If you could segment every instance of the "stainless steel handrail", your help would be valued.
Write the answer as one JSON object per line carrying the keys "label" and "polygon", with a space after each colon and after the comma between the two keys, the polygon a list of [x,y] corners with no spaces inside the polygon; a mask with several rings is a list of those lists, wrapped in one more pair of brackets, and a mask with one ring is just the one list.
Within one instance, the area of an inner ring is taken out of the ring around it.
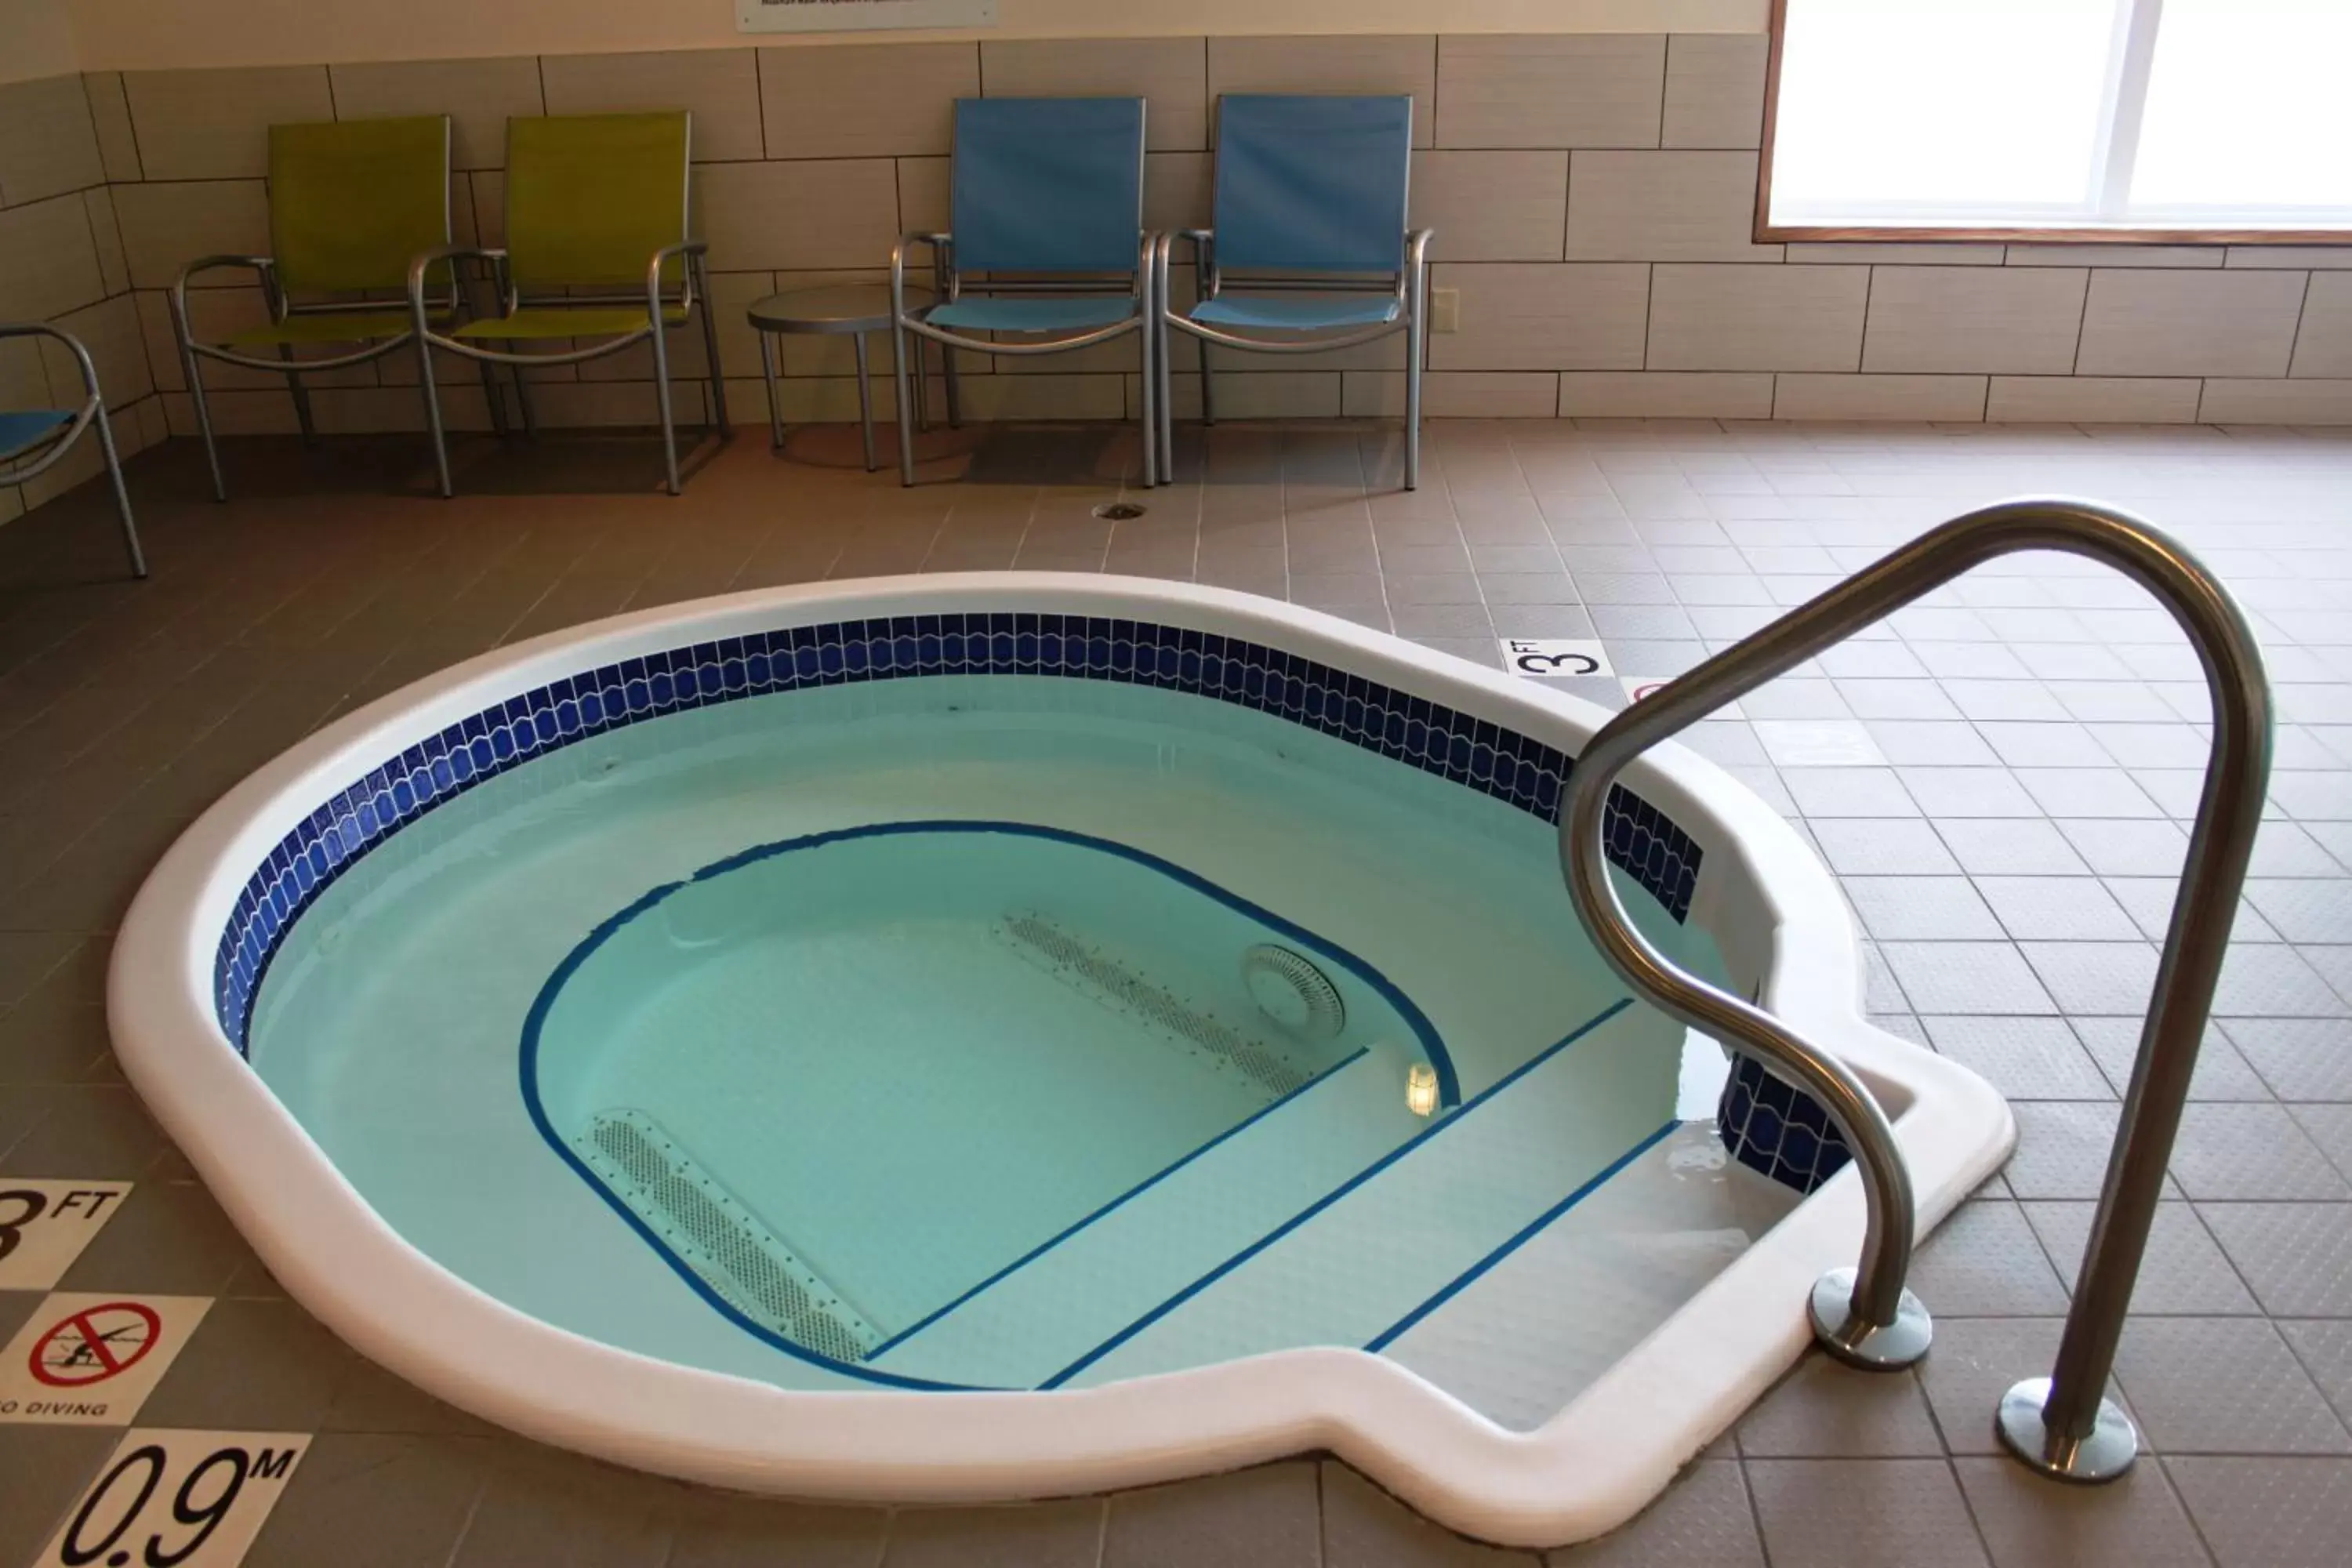
{"label": "stainless steel handrail", "polygon": [[2267,788],[2271,738],[2270,698],[2258,647],[2231,595],[2185,549],[2154,527],[2103,507],[2066,500],[2021,500],[1979,510],[1931,531],[1629,707],[1594,735],[1575,763],[1561,816],[1560,854],[1572,900],[1602,955],[1625,983],[1672,1016],[1765,1058],[1820,1100],[1860,1161],[1870,1212],[1860,1269],[1832,1269],[1814,1289],[1811,1308],[1815,1331],[1831,1352],[1862,1366],[1902,1366],[1925,1352],[1932,1326],[1904,1284],[1915,1220],[1909,1182],[1885,1114],[1853,1074],[1768,1014],[1679,970],[1632,927],[1606,870],[1602,825],[1614,776],[1641,751],[1988,560],[2021,550],[2054,550],[2105,562],[2141,584],[2174,616],[2198,653],[2212,700],[2214,734],[2199,809],[2133,1076],[2053,1376],[2019,1383],[2001,1401],[1996,1426],[2012,1453],[2046,1474],[2076,1480],[2108,1480],[2131,1467],[2138,1441],[2129,1420],[2104,1394],[2220,973]]}

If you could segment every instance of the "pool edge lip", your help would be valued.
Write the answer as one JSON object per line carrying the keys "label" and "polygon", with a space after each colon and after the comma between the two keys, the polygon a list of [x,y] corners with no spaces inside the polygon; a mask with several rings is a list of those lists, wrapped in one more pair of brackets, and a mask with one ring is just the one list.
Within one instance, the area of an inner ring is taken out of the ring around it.
{"label": "pool edge lip", "polygon": [[[125,1073],[244,1234],[296,1299],[365,1354],[451,1403],[527,1435],[642,1468],[745,1489],[879,1501],[970,1501],[1105,1490],[1328,1448],[1444,1524],[1510,1545],[1553,1546],[1598,1534],[1627,1520],[1774,1381],[1810,1341],[1802,1306],[1815,1275],[1857,1252],[1864,1214],[1856,1173],[1842,1173],[1541,1428],[1509,1433],[1392,1362],[1352,1349],[1295,1350],[1081,1391],[957,1394],[793,1391],[658,1361],[581,1337],[507,1307],[431,1262],[382,1222],[247,1067],[213,1017],[213,951],[245,879],[296,820],[381,759],[493,700],[598,663],[757,627],[929,612],[1026,610],[1154,620],[1239,637],[1365,674],[1574,752],[1609,714],[1599,706],[1318,613],[1231,591],[1148,579],[1013,572],[871,579],[751,591],[592,622],[478,657],[375,700],[306,739],[231,789],[166,851],[125,915],[109,967],[108,1018]],[[1703,839],[1710,862],[1692,919],[1706,924],[1732,877],[1769,915],[1774,955],[1762,1000],[1906,1105],[1896,1124],[1927,1227],[2006,1159],[2016,1131],[2007,1104],[1978,1076],[1865,1022],[1859,941],[1835,881],[1802,839],[1744,785],[1684,747],[1665,746],[1634,763],[1624,781]],[[1785,1314],[1756,1312],[1758,1300],[1788,1301]]]}

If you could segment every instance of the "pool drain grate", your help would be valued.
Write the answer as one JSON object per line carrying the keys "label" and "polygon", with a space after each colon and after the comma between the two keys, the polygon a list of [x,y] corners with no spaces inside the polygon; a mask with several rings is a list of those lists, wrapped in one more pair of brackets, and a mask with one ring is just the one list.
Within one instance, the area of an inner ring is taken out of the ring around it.
{"label": "pool drain grate", "polygon": [[1184,1003],[1169,991],[1139,974],[1035,913],[1013,913],[996,922],[997,932],[1015,952],[1058,980],[1111,1009],[1146,1023],[1174,1041],[1204,1051],[1215,1064],[1232,1068],[1276,1097],[1295,1091],[1314,1076],[1276,1047]]}
{"label": "pool drain grate", "polygon": [[884,1337],[843,1300],[839,1293],[793,1255],[741,1201],[699,1167],[654,1120],[638,1110],[617,1110],[593,1115],[587,1129],[573,1139],[573,1145],[602,1182],[709,1288],[761,1326],[809,1351],[844,1363],[862,1362]]}

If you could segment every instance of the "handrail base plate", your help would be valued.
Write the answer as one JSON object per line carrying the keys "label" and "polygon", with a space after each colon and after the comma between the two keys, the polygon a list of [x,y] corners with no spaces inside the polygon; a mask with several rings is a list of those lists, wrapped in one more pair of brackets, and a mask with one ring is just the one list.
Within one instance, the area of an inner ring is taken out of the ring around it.
{"label": "handrail base plate", "polygon": [[1893,1371],[1910,1366],[1926,1356],[1933,1339],[1933,1320],[1921,1300],[1908,1289],[1903,1290],[1894,1322],[1874,1326],[1861,1320],[1852,1306],[1857,1280],[1857,1268],[1843,1267],[1829,1270],[1817,1282],[1811,1296],[1810,1315],[1816,1338],[1825,1352],[1839,1361],[1864,1371]]}
{"label": "handrail base plate", "polygon": [[2053,1455],[2043,1413],[2051,1393],[2052,1379],[2042,1377],[2024,1380],[2012,1386],[2001,1399],[1995,1420],[1997,1434],[2013,1457],[2038,1473],[2053,1479],[2081,1484],[2095,1484],[2116,1480],[2132,1468],[2138,1450],[2138,1436],[2133,1422],[2114,1401],[2102,1398],[2093,1431],[2087,1436]]}

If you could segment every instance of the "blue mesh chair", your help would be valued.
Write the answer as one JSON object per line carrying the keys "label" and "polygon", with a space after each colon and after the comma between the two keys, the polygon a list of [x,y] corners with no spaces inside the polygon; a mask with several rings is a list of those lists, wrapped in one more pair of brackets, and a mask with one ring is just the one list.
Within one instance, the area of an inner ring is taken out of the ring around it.
{"label": "blue mesh chair", "polygon": [[1409,335],[1404,485],[1418,487],[1422,375],[1425,331],[1427,230],[1406,232],[1412,111],[1410,97],[1225,95],[1220,100],[1212,229],[1183,231],[1198,263],[1199,301],[1181,315],[1169,308],[1169,236],[1160,241],[1155,312],[1161,418],[1160,473],[1170,476],[1172,434],[1168,379],[1171,327],[1202,341],[1202,414],[1213,424],[1213,395],[1208,344],[1273,354],[1341,349],[1402,331]]}
{"label": "blue mesh chair", "polygon": [[[1142,369],[1145,483],[1156,483],[1154,337],[1150,330],[1155,238],[1141,226],[1145,107],[1139,98],[960,99],[956,105],[951,176],[951,230],[905,235],[892,251],[891,285],[902,482],[914,483],[909,336],[983,353],[1025,356],[1075,351],[1133,331],[1139,341]],[[918,244],[931,248],[938,302],[909,308],[905,287],[908,251]]]}
{"label": "blue mesh chair", "polygon": [[132,574],[141,579],[148,575],[95,367],[87,349],[72,335],[45,323],[0,323],[0,340],[30,337],[53,339],[66,347],[75,363],[85,400],[79,408],[0,411],[0,485],[13,486],[32,479],[58,463],[87,430],[96,426]]}

